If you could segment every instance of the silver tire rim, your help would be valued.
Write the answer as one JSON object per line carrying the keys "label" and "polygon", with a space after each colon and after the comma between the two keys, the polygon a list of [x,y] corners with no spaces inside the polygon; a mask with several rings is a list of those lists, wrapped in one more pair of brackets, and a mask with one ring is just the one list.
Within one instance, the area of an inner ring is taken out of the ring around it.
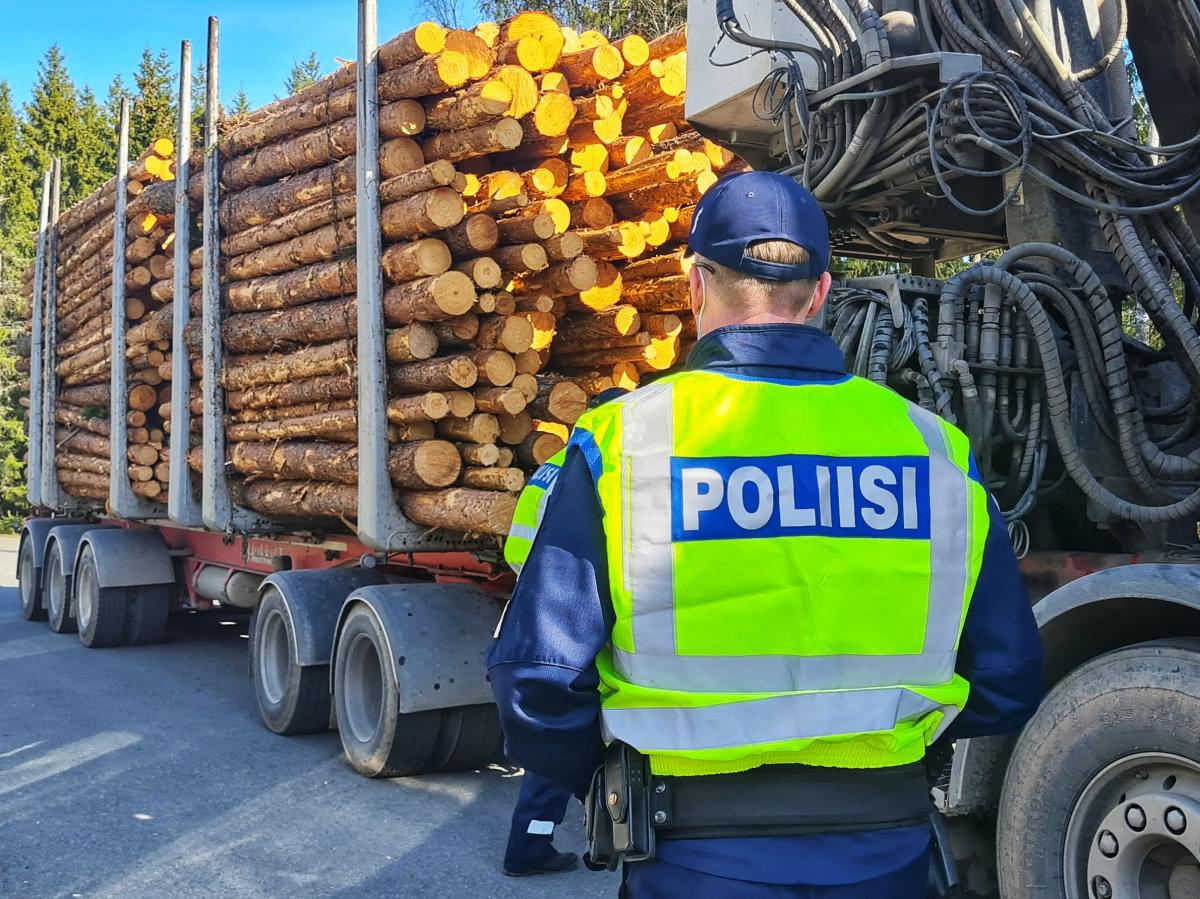
{"label": "silver tire rim", "polygon": [[384,669],[375,643],[368,635],[359,633],[353,637],[347,652],[343,682],[344,704],[348,728],[356,741],[367,745],[374,739],[379,729],[383,712],[384,682]]}
{"label": "silver tire rim", "polygon": [[271,609],[259,624],[260,639],[257,653],[258,659],[259,678],[265,698],[272,705],[278,705],[282,700],[286,692],[290,667],[291,649],[283,613],[277,609]]}
{"label": "silver tire rim", "polygon": [[1200,762],[1164,752],[1134,753],[1112,763],[1094,776],[1077,799],[1067,826],[1064,859],[1064,875],[1067,899],[1196,899],[1200,894]]}
{"label": "silver tire rim", "polygon": [[57,544],[52,555],[48,556],[46,572],[47,578],[45,593],[45,600],[50,616],[55,622],[59,621],[66,609],[65,587],[66,581],[62,571]]}
{"label": "silver tire rim", "polygon": [[32,607],[36,590],[36,572],[31,544],[31,538],[27,538],[22,545],[19,563],[19,582],[23,607],[28,608]]}
{"label": "silver tire rim", "polygon": [[76,586],[76,610],[79,628],[82,632],[89,628],[95,615],[98,602],[98,585],[95,578],[93,563],[90,554],[79,567],[78,582]]}

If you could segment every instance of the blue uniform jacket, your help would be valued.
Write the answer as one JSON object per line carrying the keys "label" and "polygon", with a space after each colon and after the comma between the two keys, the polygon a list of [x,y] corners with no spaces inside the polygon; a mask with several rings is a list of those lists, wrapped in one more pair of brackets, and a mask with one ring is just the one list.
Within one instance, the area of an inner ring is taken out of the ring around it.
{"label": "blue uniform jacket", "polygon": [[[582,797],[603,753],[596,655],[608,641],[613,621],[601,511],[585,455],[572,443],[488,662],[511,758]],[[992,517],[980,574],[964,626],[956,670],[971,684],[968,704],[945,736],[954,739],[1015,730],[1033,713],[1041,697],[1041,643],[1004,524],[992,502]],[[780,884],[835,885],[883,876],[908,864],[927,849],[929,838],[925,827],[785,837],[662,841],[658,858],[675,865],[713,875]],[[718,329],[697,342],[687,366],[747,378],[795,382],[831,381],[845,378],[843,354],[821,330],[800,325],[743,325]]]}

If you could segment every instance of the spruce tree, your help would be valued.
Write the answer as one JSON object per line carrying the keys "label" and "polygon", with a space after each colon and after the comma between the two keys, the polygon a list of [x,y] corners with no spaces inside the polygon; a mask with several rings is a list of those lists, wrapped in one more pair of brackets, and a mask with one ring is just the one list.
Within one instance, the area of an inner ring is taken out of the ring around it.
{"label": "spruce tree", "polygon": [[247,96],[244,87],[240,87],[234,98],[230,112],[231,116],[240,116],[250,111],[250,104]]}
{"label": "spruce tree", "polygon": [[314,84],[321,76],[321,66],[317,54],[314,50],[306,59],[295,62],[289,75],[285,80],[285,89],[288,96]]}
{"label": "spruce tree", "polygon": [[24,106],[24,118],[20,126],[20,138],[22,154],[30,174],[31,188],[34,181],[40,186],[41,176],[56,156],[63,159],[62,209],[83,198],[75,193],[71,180],[71,155],[79,125],[79,106],[75,88],[67,71],[63,55],[57,44],[50,47],[39,66],[31,101]]}
{"label": "spruce tree", "polygon": [[136,92],[130,127],[130,153],[133,158],[145,151],[155,139],[173,136],[175,131],[176,109],[173,87],[174,81],[171,62],[165,50],[155,55],[148,49],[144,49],[135,77]]}
{"label": "spruce tree", "polygon": [[40,174],[29,169],[20,144],[19,123],[12,105],[10,88],[7,82],[0,81],[0,265],[10,270],[20,267],[32,254],[33,248],[30,234],[37,226],[38,201],[33,189],[35,180],[40,185]]}

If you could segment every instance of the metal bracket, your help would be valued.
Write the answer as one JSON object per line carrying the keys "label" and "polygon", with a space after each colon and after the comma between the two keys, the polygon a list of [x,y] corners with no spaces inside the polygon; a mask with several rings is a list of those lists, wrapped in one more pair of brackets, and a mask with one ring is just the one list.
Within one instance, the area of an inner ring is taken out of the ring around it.
{"label": "metal bracket", "polygon": [[177,525],[195,528],[203,523],[200,505],[196,499],[188,458],[191,412],[190,408],[191,366],[183,335],[190,317],[190,255],[191,224],[188,191],[190,174],[192,99],[191,92],[191,42],[182,41],[179,75],[179,114],[176,149],[173,310],[172,334],[171,431],[169,453],[168,518]]}
{"label": "metal bracket", "polygon": [[220,197],[217,122],[219,111],[219,21],[215,16],[208,19],[207,80],[204,134],[203,215],[202,359],[203,369],[202,382],[203,426],[202,519],[205,526],[218,532],[264,530],[271,524],[268,520],[233,503],[226,474],[225,404],[221,377],[223,370],[223,350],[219,272],[220,246],[219,210]]}
{"label": "metal bracket", "polygon": [[50,191],[50,171],[44,173],[40,208],[31,317],[30,414],[29,420],[26,482],[28,499],[34,507],[41,505],[42,486],[44,419],[44,310],[43,295],[45,287],[45,277]]}
{"label": "metal bracket", "polygon": [[110,400],[109,406],[110,452],[109,504],[114,517],[127,519],[149,519],[160,514],[149,502],[134,494],[128,474],[128,458],[129,436],[128,415],[127,326],[125,308],[126,246],[130,100],[122,98],[120,111],[112,257]]}
{"label": "metal bracket", "polygon": [[830,86],[809,95],[810,108],[816,108],[820,104],[860,86],[866,86],[877,79],[884,85],[898,83],[925,73],[932,73],[940,84],[948,84],[960,77],[982,71],[983,65],[981,55],[972,53],[942,52],[931,52],[904,56],[897,56],[870,67]]}

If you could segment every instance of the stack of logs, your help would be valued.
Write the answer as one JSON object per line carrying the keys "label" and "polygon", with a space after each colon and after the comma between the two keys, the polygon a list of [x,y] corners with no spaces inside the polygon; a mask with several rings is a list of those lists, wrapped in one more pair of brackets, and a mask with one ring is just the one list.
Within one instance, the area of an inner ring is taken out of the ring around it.
{"label": "stack of logs", "polygon": [[[686,35],[681,29],[648,42],[635,34],[613,43],[597,32],[575,33],[544,13],[528,12],[466,32],[424,23],[382,45],[379,52],[380,196],[389,398],[387,413],[391,479],[402,511],[420,526],[504,535],[527,475],[561,447],[591,398],[611,387],[630,388],[681,363],[695,334],[688,310],[683,244],[696,201],[718,176],[741,163],[690,129],[683,120]],[[222,123],[220,228],[227,466],[236,501],[271,517],[355,519],[357,512],[355,72],[349,64],[300,93]],[[195,317],[185,337],[193,365],[191,467],[199,469],[201,332]],[[169,333],[169,303],[130,334],[144,350]],[[200,252],[193,251],[191,310],[201,311]],[[201,157],[195,157],[188,191],[196,203],[202,198]],[[155,283],[150,295],[168,300],[171,288]]]}
{"label": "stack of logs", "polygon": [[[109,388],[112,362],[111,322],[115,178],[60,216],[57,259],[57,333],[56,372],[58,376],[56,454],[58,480],[64,492],[81,500],[104,501],[109,496],[110,462]],[[131,166],[128,179],[125,287],[130,356],[128,360],[130,442],[127,475],[137,496],[164,503],[168,476],[166,437],[157,409],[166,400],[170,353],[169,332],[142,341],[135,337],[142,323],[165,299],[159,283],[169,276],[173,205],[173,141],[160,138]],[[32,298],[32,268],[27,272],[27,298]]]}

